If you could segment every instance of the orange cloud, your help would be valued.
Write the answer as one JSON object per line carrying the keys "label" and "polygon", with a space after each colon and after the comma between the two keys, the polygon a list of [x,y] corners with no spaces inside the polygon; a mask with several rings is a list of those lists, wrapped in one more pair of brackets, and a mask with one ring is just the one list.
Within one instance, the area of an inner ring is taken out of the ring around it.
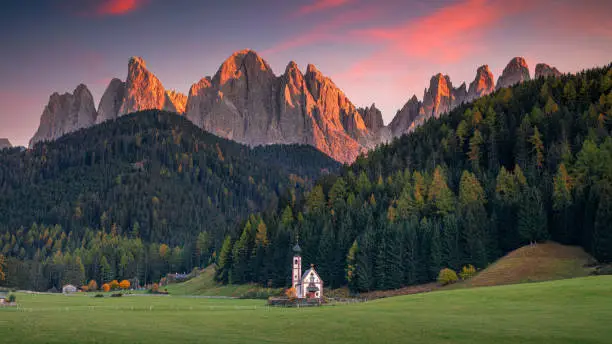
{"label": "orange cloud", "polygon": [[105,0],[97,6],[95,12],[97,15],[104,16],[113,16],[124,15],[128,13],[132,12],[140,8],[145,4],[145,0]]}
{"label": "orange cloud", "polygon": [[347,4],[352,0],[316,0],[314,3],[300,7],[297,14],[304,15],[324,10],[339,7]]}

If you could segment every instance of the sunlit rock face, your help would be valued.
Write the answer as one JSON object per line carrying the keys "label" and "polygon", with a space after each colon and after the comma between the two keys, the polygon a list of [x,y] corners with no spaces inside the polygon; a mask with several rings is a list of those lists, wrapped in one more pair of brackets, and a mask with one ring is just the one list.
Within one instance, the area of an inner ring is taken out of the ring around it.
{"label": "sunlit rock face", "polygon": [[377,140],[366,125],[361,115],[340,89],[311,64],[304,75],[294,62],[290,62],[281,76],[275,76],[268,63],[252,50],[244,50],[235,53],[226,60],[212,78],[208,77],[202,79],[191,87],[186,106],[186,116],[197,125],[215,134],[251,145],[282,143],[299,143],[312,145],[339,161],[352,162],[358,154],[375,145]]}
{"label": "sunlit rock face", "polygon": [[497,82],[496,89],[498,89],[512,86],[519,83],[530,80],[529,68],[524,58],[522,57],[514,57],[508,64],[504,69],[502,74],[499,78]]}
{"label": "sunlit rock face", "polygon": [[0,138],[0,150],[7,148],[12,148],[12,144],[10,142],[7,138]]}
{"label": "sunlit rock face", "polygon": [[554,77],[560,77],[562,74],[557,68],[549,66],[549,65],[544,63],[540,63],[536,65],[535,72],[535,79],[541,78]]}
{"label": "sunlit rock face", "polygon": [[96,123],[97,114],[92,95],[85,85],[79,84],[72,94],[68,93],[63,94],[53,93],[50,97],[49,101],[42,114],[39,127],[37,131],[30,141],[29,146],[32,147],[36,142],[54,140],[68,133],[79,129],[88,127]]}
{"label": "sunlit rock face", "polygon": [[146,68],[146,62],[140,57],[132,57],[129,62],[128,69],[128,73],[125,85],[125,90],[121,107],[118,113],[119,116],[133,112],[150,109],[157,109],[178,112],[177,105],[184,110],[181,99],[185,96],[180,95],[175,92],[171,95],[167,93],[162,84],[157,77]]}
{"label": "sunlit rock face", "polygon": [[494,77],[492,73],[489,69],[488,65],[483,65],[478,68],[475,79],[470,84],[466,100],[469,102],[491,93],[495,91],[495,86]]}
{"label": "sunlit rock face", "polygon": [[165,110],[179,113],[180,114],[184,113],[187,99],[185,95],[172,90],[166,90],[158,78],[151,72],[147,68],[145,60],[140,57],[133,57],[129,59],[128,68],[128,73],[125,82],[115,78],[111,80],[100,101],[98,108],[98,115],[97,124],[130,113],[142,110],[153,109]]}
{"label": "sunlit rock face", "polygon": [[174,90],[166,90],[165,93],[166,97],[164,107],[168,111],[175,112],[181,114],[185,113],[186,104],[187,100],[187,96],[181,93]]}

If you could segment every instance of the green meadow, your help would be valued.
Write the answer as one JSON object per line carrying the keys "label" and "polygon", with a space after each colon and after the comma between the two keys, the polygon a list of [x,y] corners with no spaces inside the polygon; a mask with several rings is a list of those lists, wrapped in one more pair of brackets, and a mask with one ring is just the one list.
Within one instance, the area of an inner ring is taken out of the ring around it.
{"label": "green meadow", "polygon": [[137,295],[118,298],[97,298],[82,294],[69,296],[18,294],[19,308],[0,308],[0,343],[252,343],[475,343],[609,343],[612,338],[612,276],[601,276],[493,287],[451,290],[396,297],[356,304],[340,304],[314,308],[270,308],[261,300],[213,299],[171,296],[151,296]]}

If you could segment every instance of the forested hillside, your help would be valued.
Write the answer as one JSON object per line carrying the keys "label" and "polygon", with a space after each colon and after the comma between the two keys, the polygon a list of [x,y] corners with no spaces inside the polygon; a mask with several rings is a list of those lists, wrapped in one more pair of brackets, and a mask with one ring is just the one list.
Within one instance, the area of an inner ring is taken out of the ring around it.
{"label": "forested hillside", "polygon": [[7,257],[7,280],[0,283],[42,290],[68,282],[80,285],[84,279],[96,279],[100,282],[110,279],[138,277],[142,280],[159,279],[163,272],[189,270],[194,266],[205,264],[216,246],[220,246],[227,231],[233,228],[251,213],[272,212],[299,201],[305,188],[309,188],[321,174],[336,173],[339,167],[338,163],[311,147],[295,145],[276,145],[252,149],[240,144],[206,133],[181,116],[161,111],[144,111],[65,136],[53,142],[41,143],[26,151],[14,149],[0,151],[0,254]]}
{"label": "forested hillside", "polygon": [[413,133],[368,153],[338,175],[322,178],[304,201],[270,216],[253,217],[232,235],[227,236],[219,253],[217,279],[222,282],[239,283],[252,281],[275,285],[289,285],[291,245],[299,237],[305,264],[315,264],[327,286],[338,287],[347,283],[353,291],[394,288],[434,280],[441,268],[448,267],[456,270],[469,263],[481,269],[502,255],[522,245],[550,239],[583,247],[601,261],[612,261],[612,119],[612,71],[608,66],[558,78],[542,78],[499,91],[457,108],[447,115],[429,121]]}

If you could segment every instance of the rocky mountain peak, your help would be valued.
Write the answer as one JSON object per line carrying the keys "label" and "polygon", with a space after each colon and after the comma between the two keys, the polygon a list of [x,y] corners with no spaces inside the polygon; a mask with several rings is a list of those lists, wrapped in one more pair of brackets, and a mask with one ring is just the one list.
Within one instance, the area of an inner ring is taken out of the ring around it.
{"label": "rocky mountain peak", "polygon": [[10,142],[7,138],[0,138],[0,150],[8,148],[12,148],[12,144]]}
{"label": "rocky mountain peak", "polygon": [[129,65],[130,67],[135,66],[141,66],[142,68],[146,68],[146,64],[145,60],[141,57],[137,56],[132,56],[129,60]]}
{"label": "rocky mountain peak", "polygon": [[49,101],[42,114],[39,127],[37,131],[30,141],[30,147],[40,141],[45,141],[57,139],[67,133],[96,124],[97,114],[91,93],[85,85],[79,84],[72,93],[65,93],[60,95],[56,92],[51,95]]}
{"label": "rocky mountain peak", "polygon": [[125,83],[117,78],[113,78],[110,82],[102,96],[99,103],[98,108],[98,112],[97,123],[101,123],[108,120],[114,119],[118,116],[121,106],[123,102],[123,98],[125,91]]}
{"label": "rocky mountain peak", "polygon": [[535,74],[534,78],[539,78],[544,77],[542,78],[553,77],[560,77],[562,74],[557,68],[549,66],[548,64],[542,63],[538,63],[536,66],[535,70]]}
{"label": "rocky mountain peak", "polygon": [[527,63],[523,57],[515,57],[510,61],[504,69],[502,74],[499,78],[497,82],[496,89],[513,86],[515,84],[530,80],[529,69]]}
{"label": "rocky mountain peak", "polygon": [[408,132],[412,124],[419,115],[421,104],[414,94],[397,113],[389,125],[391,133],[391,136],[396,137]]}
{"label": "rocky mountain peak", "polygon": [[370,130],[374,132],[378,132],[384,127],[384,123],[383,118],[381,111],[377,108],[374,102],[370,107],[360,108],[357,111],[361,116],[366,127]]}
{"label": "rocky mountain peak", "polygon": [[491,93],[495,90],[495,86],[494,77],[490,70],[488,65],[481,65],[477,70],[476,76],[474,80],[470,84],[466,100],[471,101]]}
{"label": "rocky mountain peak", "polygon": [[238,80],[243,79],[246,75],[250,75],[259,79],[270,79],[275,77],[272,70],[265,60],[263,60],[254,50],[246,49],[234,53],[227,59],[223,62],[213,79],[213,83],[217,85],[223,85],[232,80]]}
{"label": "rocky mountain peak", "polygon": [[452,93],[453,89],[449,76],[439,73],[431,77],[429,88],[425,89],[424,93],[422,110],[421,113],[425,116],[439,117],[441,114],[449,111],[453,105],[454,97]]}
{"label": "rocky mountain peak", "polygon": [[118,115],[122,115],[137,111],[149,109],[163,109],[166,102],[165,90],[162,84],[156,76],[147,69],[144,59],[137,57],[132,57],[129,62],[128,71],[122,105],[119,111]]}

